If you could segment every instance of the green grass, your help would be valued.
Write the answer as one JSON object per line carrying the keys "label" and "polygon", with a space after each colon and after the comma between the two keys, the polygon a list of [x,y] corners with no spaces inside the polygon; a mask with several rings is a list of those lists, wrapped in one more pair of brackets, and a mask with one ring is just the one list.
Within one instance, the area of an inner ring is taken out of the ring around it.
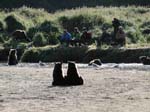
{"label": "green grass", "polygon": [[142,5],[147,6],[149,6],[149,0],[61,0],[61,3],[60,0],[44,0],[40,1],[36,0],[0,0],[0,8],[10,8],[8,9],[17,8],[23,6],[28,6],[32,7],[41,8],[41,7],[45,9],[50,11],[54,11],[64,9],[71,9],[71,8],[87,6],[87,7],[104,6],[124,6],[133,5],[144,6]]}
{"label": "green grass", "polygon": [[[78,26],[80,30],[84,27],[86,26],[87,27],[91,30],[93,34],[93,38],[99,37],[101,35],[103,27],[107,26],[109,32],[113,32],[113,28],[111,24],[112,19],[115,17],[121,20],[122,25],[124,29],[127,34],[127,44],[139,44],[144,43],[149,44],[150,42],[150,36],[142,34],[142,31],[145,29],[150,28],[150,19],[149,21],[150,13],[150,8],[145,7],[140,7],[130,6],[126,7],[102,7],[88,8],[86,7],[68,10],[60,10],[54,13],[49,13],[43,9],[37,9],[24,7],[17,9],[15,9],[9,12],[6,12],[2,10],[0,12],[0,20],[4,27],[3,35],[6,36],[1,39],[4,43],[10,39],[7,38],[11,35],[7,32],[8,25],[4,20],[11,15],[13,15],[17,22],[24,27],[28,35],[32,40],[35,34],[40,32],[45,34],[49,40],[49,44],[58,44],[58,40],[57,39],[58,35],[60,35],[63,30],[63,28],[66,28],[72,31],[73,27]],[[18,26],[16,26],[16,28],[21,28]],[[47,25],[50,27],[45,27]],[[1,33],[0,31],[0,35],[2,35]]]}

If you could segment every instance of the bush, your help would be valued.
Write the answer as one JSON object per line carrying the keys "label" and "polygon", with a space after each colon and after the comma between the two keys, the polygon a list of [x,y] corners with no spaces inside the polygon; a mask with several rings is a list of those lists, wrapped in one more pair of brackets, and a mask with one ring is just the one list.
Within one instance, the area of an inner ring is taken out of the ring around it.
{"label": "bush", "polygon": [[18,42],[17,41],[12,39],[11,37],[9,40],[5,41],[3,45],[5,47],[3,48],[10,49],[11,48],[16,49],[17,47]]}
{"label": "bush", "polygon": [[35,34],[39,32],[39,31],[37,27],[32,27],[28,29],[27,33],[28,37],[32,40]]}
{"label": "bush", "polygon": [[3,31],[4,29],[4,24],[1,20],[0,22],[0,31]]}
{"label": "bush", "polygon": [[36,48],[30,49],[25,52],[24,53],[22,57],[22,62],[37,62],[41,60],[41,61],[48,62],[52,62],[61,61],[66,62],[70,60],[71,61],[81,62],[84,56],[88,49],[88,47],[82,47],[78,48],[80,47],[68,48],[69,47],[65,48],[59,48],[55,47],[51,48],[53,47],[49,48],[44,48],[40,47],[42,48]]}
{"label": "bush", "polygon": [[54,45],[58,44],[59,43],[59,39],[58,38],[60,34],[58,33],[52,33],[50,34],[45,34],[46,38],[47,36],[48,42],[49,44]]}
{"label": "bush", "polygon": [[133,43],[144,42],[145,41],[140,31],[137,29],[131,27],[127,32],[126,34],[127,34],[128,39],[128,43]]}
{"label": "bush", "polygon": [[147,21],[143,23],[140,27],[141,28],[150,28],[150,21]]}
{"label": "bush", "polygon": [[134,24],[128,21],[124,20],[120,20],[121,25],[125,28],[132,27],[134,26]]}
{"label": "bush", "polygon": [[47,37],[47,40],[49,44],[57,44],[58,43],[58,39],[57,38],[60,34],[60,26],[50,21],[44,21],[43,23],[35,27],[30,28],[27,33],[30,38],[32,39],[35,34],[36,36],[36,33],[40,32],[44,34],[45,37]]}
{"label": "bush", "polygon": [[63,28],[70,30],[68,31],[73,31],[74,27],[78,27],[80,30],[84,27],[88,27],[86,28],[90,29],[94,28],[95,25],[102,25],[100,24],[104,23],[104,18],[100,16],[96,17],[98,16],[81,15],[76,15],[78,16],[69,17],[71,18],[64,16],[60,17],[59,20],[60,24],[64,27]]}
{"label": "bush", "polygon": [[40,46],[44,46],[48,44],[48,40],[47,37],[45,37],[43,33],[39,32],[36,34],[35,35],[33,38],[33,42],[34,46],[39,47]]}
{"label": "bush", "polygon": [[20,18],[15,15],[10,15],[6,17],[4,21],[6,22],[6,27],[8,28],[6,28],[8,32],[12,32],[18,29],[25,30],[25,27],[22,23],[20,19]]}
{"label": "bush", "polygon": [[45,21],[38,27],[39,31],[48,33],[53,32],[59,32],[59,28],[55,26],[57,25],[55,24],[50,21]]}
{"label": "bush", "polygon": [[3,35],[0,34],[0,43],[3,43],[4,41]]}
{"label": "bush", "polygon": [[40,51],[34,48],[32,50],[30,49],[26,50],[23,54],[21,58],[21,61],[24,62],[39,62],[39,55]]}

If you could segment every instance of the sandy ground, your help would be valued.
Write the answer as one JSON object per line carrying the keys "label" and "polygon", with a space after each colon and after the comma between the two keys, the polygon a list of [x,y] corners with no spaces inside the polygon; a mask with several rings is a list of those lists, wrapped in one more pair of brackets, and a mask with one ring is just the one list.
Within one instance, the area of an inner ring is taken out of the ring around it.
{"label": "sandy ground", "polygon": [[[52,77],[53,65],[48,67],[30,66],[10,66],[12,67],[1,65],[0,68],[0,112],[150,112],[150,69],[144,70],[140,70],[133,67],[133,69],[123,69],[120,67],[111,68],[107,67],[100,68],[88,67],[78,67],[79,72],[84,79],[84,86],[56,87],[51,86],[52,81]],[[68,67],[64,66],[64,72],[65,74]]]}

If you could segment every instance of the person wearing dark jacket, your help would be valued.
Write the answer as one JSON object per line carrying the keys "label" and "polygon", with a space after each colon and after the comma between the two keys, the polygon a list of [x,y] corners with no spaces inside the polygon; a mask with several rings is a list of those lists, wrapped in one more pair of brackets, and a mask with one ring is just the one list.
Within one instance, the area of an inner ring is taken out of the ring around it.
{"label": "person wearing dark jacket", "polygon": [[113,41],[117,40],[116,39],[116,35],[119,29],[119,26],[121,26],[121,24],[119,20],[120,19],[114,18],[112,22],[112,27],[113,25],[114,29]]}

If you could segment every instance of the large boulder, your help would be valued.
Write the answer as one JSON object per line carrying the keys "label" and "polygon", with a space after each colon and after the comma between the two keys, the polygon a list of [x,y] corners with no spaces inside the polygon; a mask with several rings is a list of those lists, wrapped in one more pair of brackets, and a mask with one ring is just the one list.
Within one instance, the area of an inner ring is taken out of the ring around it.
{"label": "large boulder", "polygon": [[146,56],[140,56],[139,58],[141,62],[145,65],[150,65],[150,57]]}

